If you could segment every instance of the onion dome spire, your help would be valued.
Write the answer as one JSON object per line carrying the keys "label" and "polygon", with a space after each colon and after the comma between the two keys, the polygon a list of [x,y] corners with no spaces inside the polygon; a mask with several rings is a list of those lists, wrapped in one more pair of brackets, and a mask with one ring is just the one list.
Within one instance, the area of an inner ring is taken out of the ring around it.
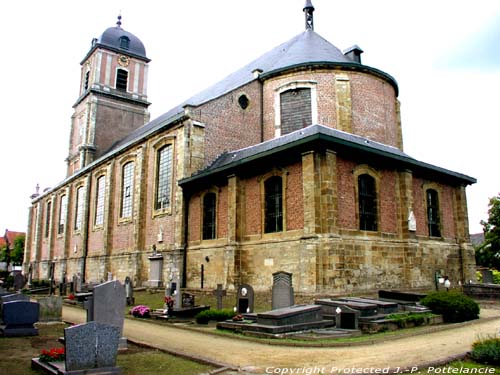
{"label": "onion dome spire", "polygon": [[315,9],[311,2],[311,0],[306,0],[305,6],[304,6],[303,10],[305,14],[305,27],[307,31],[309,29],[314,30],[313,15],[313,13]]}

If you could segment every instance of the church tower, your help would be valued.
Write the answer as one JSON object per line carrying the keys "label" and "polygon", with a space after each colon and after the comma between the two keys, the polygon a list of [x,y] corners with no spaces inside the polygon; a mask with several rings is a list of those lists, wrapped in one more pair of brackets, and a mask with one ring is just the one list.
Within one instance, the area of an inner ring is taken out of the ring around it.
{"label": "church tower", "polygon": [[99,39],[94,38],[89,51],[81,62],[81,79],[79,96],[73,107],[74,111],[71,122],[67,175],[70,176],[102,156],[112,145],[149,121],[147,94],[147,87],[148,65],[150,61],[146,56],[144,45],[135,35],[121,28],[121,16],[118,16],[117,26],[106,29]]}

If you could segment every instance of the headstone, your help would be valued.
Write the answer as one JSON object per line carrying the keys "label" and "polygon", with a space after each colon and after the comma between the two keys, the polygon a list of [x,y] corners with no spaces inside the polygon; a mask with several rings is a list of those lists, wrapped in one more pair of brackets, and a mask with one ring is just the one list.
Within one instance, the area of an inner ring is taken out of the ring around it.
{"label": "headstone", "polygon": [[491,270],[481,270],[482,278],[482,283],[487,284],[489,283],[492,284],[494,283],[493,274]]}
{"label": "headstone", "polygon": [[47,297],[37,298],[37,302],[38,302],[40,306],[39,315],[39,321],[43,322],[54,321],[62,321],[62,296],[49,296]]}
{"label": "headstone", "polygon": [[31,287],[32,283],[33,271],[33,267],[32,263],[30,263],[28,271],[28,275],[27,286],[30,287]]}
{"label": "headstone", "polygon": [[107,281],[111,281],[113,280],[113,276],[112,272],[108,272],[107,275]]}
{"label": "headstone", "polygon": [[14,283],[13,281],[14,289],[17,291],[21,290],[24,287],[25,283],[25,279],[23,275],[21,273],[17,272],[16,272],[14,276]]}
{"label": "headstone", "polygon": [[78,293],[82,292],[83,289],[82,278],[80,273],[79,273],[75,276],[74,276],[73,280],[74,286],[73,284],[74,289],[74,293]]}
{"label": "headstone", "polygon": [[[126,302],[125,287],[117,280],[111,281],[95,286],[93,290],[93,320],[97,322],[112,325],[118,327],[122,336],[123,334],[124,312]],[[120,348],[126,349],[127,345],[127,340],[123,336],[120,340]]]}
{"label": "headstone", "polygon": [[217,284],[217,290],[216,288],[213,292],[213,295],[215,295],[217,299],[217,309],[220,310],[224,307],[223,306],[222,297],[226,296],[226,290],[223,290],[222,287],[223,287],[222,284]]}
{"label": "headstone", "polygon": [[341,306],[336,307],[336,329],[345,329],[358,330],[358,324],[360,313],[359,311],[351,308],[347,306]]}
{"label": "headstone", "polygon": [[126,302],[128,306],[129,306],[133,305],[135,300],[133,294],[133,284],[131,279],[128,275],[125,279],[125,288]]}
{"label": "headstone", "polygon": [[272,299],[272,310],[279,309],[295,305],[294,304],[294,292],[292,284],[292,274],[284,271],[280,271],[273,274]]}
{"label": "headstone", "polygon": [[195,297],[193,294],[187,293],[182,293],[182,308],[191,308],[195,306]]}
{"label": "headstone", "polygon": [[243,284],[238,287],[237,302],[236,306],[238,313],[253,313],[254,307],[254,291],[252,287],[248,284]]}
{"label": "headstone", "polygon": [[49,293],[50,295],[54,294],[56,285],[55,282],[54,273],[55,275],[55,262],[51,262],[53,263],[50,263],[49,276]]}
{"label": "headstone", "polygon": [[7,302],[2,305],[2,313],[3,323],[0,327],[0,332],[5,336],[29,336],[38,335],[38,330],[33,326],[39,319],[39,304],[36,302],[21,300],[16,300],[18,301]]}
{"label": "headstone", "polygon": [[95,322],[87,323],[65,328],[64,332],[65,344],[65,366],[66,372],[82,370],[89,370],[101,368],[106,368],[107,373],[119,373],[119,369],[115,367],[120,335],[120,331],[118,327],[111,325]]}
{"label": "headstone", "polygon": [[29,301],[30,299],[30,297],[24,294],[18,293],[12,293],[0,297],[0,304],[3,304],[7,302],[20,301]]}
{"label": "headstone", "polygon": [[148,282],[150,287],[155,288],[162,287],[163,283],[162,279],[163,269],[163,256],[157,253],[155,248],[152,255],[147,258],[150,260],[150,273]]}
{"label": "headstone", "polygon": [[86,322],[94,321],[94,299],[93,295],[91,296],[86,297],[83,303],[84,308],[86,311]]}

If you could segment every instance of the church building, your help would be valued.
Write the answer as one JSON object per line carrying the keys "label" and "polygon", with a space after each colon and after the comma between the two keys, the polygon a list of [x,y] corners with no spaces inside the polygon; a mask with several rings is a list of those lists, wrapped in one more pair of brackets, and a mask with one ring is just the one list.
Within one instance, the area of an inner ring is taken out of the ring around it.
{"label": "church building", "polygon": [[79,274],[88,283],[106,280],[109,273],[121,281],[128,276],[138,285],[159,287],[177,279],[186,289],[212,289],[221,284],[230,291],[249,283],[256,292],[270,292],[273,272],[291,272],[296,293],[340,294],[375,291],[380,288],[433,289],[436,274],[447,275],[454,284],[475,278],[475,258],[469,237],[466,186],[477,182],[474,178],[414,159],[404,152],[397,82],[391,75],[361,62],[362,50],[357,46],[341,51],[314,31],[314,6],[307,0],[304,8],[305,30],[155,119],[149,120],[147,89],[149,59],[141,39],[121,28],[121,19],[94,41],[81,63],[81,80],[72,118],[65,181],[32,199],[23,270],[37,280],[52,277],[57,281]]}

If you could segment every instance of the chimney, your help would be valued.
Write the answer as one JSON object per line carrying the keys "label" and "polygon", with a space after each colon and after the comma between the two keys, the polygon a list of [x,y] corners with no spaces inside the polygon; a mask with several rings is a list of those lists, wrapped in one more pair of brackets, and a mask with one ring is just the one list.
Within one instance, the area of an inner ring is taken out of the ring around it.
{"label": "chimney", "polygon": [[361,64],[361,55],[363,51],[359,46],[355,45],[343,50],[343,54],[352,61]]}

